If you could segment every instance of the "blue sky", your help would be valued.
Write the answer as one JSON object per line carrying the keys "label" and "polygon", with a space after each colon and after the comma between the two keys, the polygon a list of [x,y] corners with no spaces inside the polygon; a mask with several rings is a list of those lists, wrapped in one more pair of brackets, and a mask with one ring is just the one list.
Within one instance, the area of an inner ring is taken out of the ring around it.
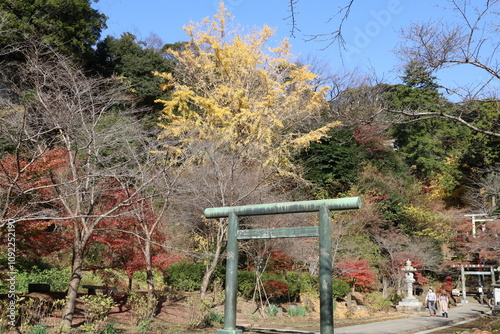
{"label": "blue sky", "polygon": [[[289,0],[226,0],[225,5],[232,14],[235,22],[246,28],[261,27],[265,24],[276,29],[276,42],[289,37],[293,53],[299,57],[305,58],[311,56],[328,63],[332,71],[355,70],[374,74],[385,82],[392,83],[399,82],[401,62],[392,52],[401,40],[398,33],[401,28],[407,27],[413,22],[426,22],[430,20],[445,20],[451,22],[457,19],[452,12],[444,10],[447,1],[413,0],[355,0],[350,15],[344,25],[344,36],[347,49],[341,52],[337,44],[328,47],[328,42],[305,41],[310,35],[328,33],[338,28],[339,18],[335,17],[340,5],[345,5],[349,0],[300,0],[297,4],[295,17],[298,30],[291,37],[291,21],[285,18],[290,15]],[[188,40],[182,26],[188,25],[190,21],[199,22],[206,17],[211,17],[217,12],[219,0],[100,0],[92,6],[108,16],[108,29],[102,34],[118,37],[124,32],[130,32],[144,40],[151,32],[157,35],[166,43]],[[464,72],[449,71],[437,76],[444,81],[456,81],[464,78]],[[482,79],[478,74],[471,73],[471,81]]]}

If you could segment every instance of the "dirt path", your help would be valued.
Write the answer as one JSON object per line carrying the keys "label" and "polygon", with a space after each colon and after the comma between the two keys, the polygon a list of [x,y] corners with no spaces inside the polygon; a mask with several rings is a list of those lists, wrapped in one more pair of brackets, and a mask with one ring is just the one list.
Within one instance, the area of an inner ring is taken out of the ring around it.
{"label": "dirt path", "polygon": [[[195,309],[200,307],[200,303],[193,302],[191,298],[196,295],[183,294],[185,295],[172,296],[161,301],[157,315],[147,328],[140,328],[135,324],[132,311],[128,308],[125,300],[117,298],[118,306],[112,309],[109,315],[108,322],[115,330],[123,334],[134,333],[157,333],[180,334],[195,333],[202,334],[215,333],[216,329],[223,326],[216,322],[212,326],[194,330],[190,325],[200,320],[202,314]],[[310,333],[319,331],[320,326],[319,313],[314,310],[303,316],[289,316],[284,310],[273,317],[265,316],[258,311],[255,303],[239,299],[237,305],[237,325],[243,329],[245,333],[263,334],[282,333]],[[392,309],[382,312],[374,312],[362,307],[356,311],[349,310],[344,306],[340,304],[336,308],[334,323],[336,328],[358,324],[409,317],[419,315],[403,314],[399,313]],[[75,333],[79,332],[78,327],[85,322],[85,317],[82,300],[78,300],[77,307],[74,318]],[[60,322],[60,317],[45,318],[43,322],[51,328],[56,328]],[[224,311],[223,306],[220,302],[217,307],[210,310],[222,320]]]}

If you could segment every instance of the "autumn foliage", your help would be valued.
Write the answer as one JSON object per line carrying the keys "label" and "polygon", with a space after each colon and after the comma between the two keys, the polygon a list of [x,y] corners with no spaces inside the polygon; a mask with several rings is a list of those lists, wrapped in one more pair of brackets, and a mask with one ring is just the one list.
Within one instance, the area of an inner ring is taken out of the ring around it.
{"label": "autumn foliage", "polygon": [[289,290],[287,285],[283,282],[271,279],[264,283],[264,289],[267,296],[270,300],[275,300],[288,295]]}
{"label": "autumn foliage", "polygon": [[338,261],[336,265],[339,273],[339,277],[355,288],[358,288],[364,291],[369,290],[373,285],[377,277],[376,273],[369,263],[367,259],[359,259],[346,258]]}
{"label": "autumn foliage", "polygon": [[[3,214],[8,219],[17,220],[16,232],[24,237],[17,240],[18,255],[33,258],[45,256],[69,247],[75,242],[72,230],[73,219],[65,213],[65,200],[57,190],[65,180],[69,166],[69,152],[62,148],[55,148],[41,154],[37,159],[30,161],[22,159],[15,155],[8,155],[0,160],[0,187],[10,190],[6,199],[10,201]],[[156,218],[146,199],[122,206],[113,216],[102,219],[98,233],[92,234],[88,241],[88,247],[98,244],[106,246],[110,250],[99,255],[99,263],[89,263],[85,268],[93,270],[104,268],[123,269],[129,276],[138,271],[146,269],[146,259],[142,248],[140,234],[137,230],[140,224],[152,225]],[[99,216],[127,200],[134,190],[122,186],[118,179],[110,177],[99,180],[100,196],[93,209],[93,216]],[[160,247],[154,246],[154,254],[151,258],[152,264],[156,267],[164,269],[176,259]],[[167,240],[164,232],[156,231],[153,237],[156,244]],[[143,211],[140,216],[135,214],[140,207]]]}
{"label": "autumn foliage", "polygon": [[57,196],[56,190],[53,186],[53,179],[55,175],[63,173],[67,165],[68,153],[65,149],[56,148],[41,154],[37,160],[30,161],[15,155],[8,155],[0,160],[0,187],[9,190],[3,194],[3,202],[7,204],[3,209],[3,218],[16,221],[16,231],[24,237],[17,242],[17,249],[23,256],[36,257],[44,256],[68,247],[71,234],[68,230],[69,220],[62,217],[58,219],[53,214],[62,211],[62,204],[56,200]]}
{"label": "autumn foliage", "polygon": [[[47,39],[19,40],[0,52],[0,227],[15,225],[16,256],[30,264],[38,261],[45,265],[70,267],[63,327],[71,328],[82,281],[87,270],[99,273],[104,281],[117,272],[127,275],[130,283],[136,272],[144,270],[149,297],[156,290],[154,276],[184,256],[198,262],[204,272],[199,292],[204,299],[227,253],[228,219],[208,219],[203,213],[204,208],[359,196],[364,204],[360,210],[332,212],[333,279],[357,291],[384,290],[384,295],[399,294],[405,289],[403,266],[408,259],[414,268],[415,286],[428,284],[429,279],[447,293],[453,288],[449,263],[468,263],[498,266],[500,224],[498,219],[500,186],[498,126],[499,104],[497,99],[485,100],[473,93],[477,101],[450,102],[443,96],[431,69],[413,60],[407,66],[402,84],[386,84],[353,75],[332,74],[320,64],[307,64],[292,55],[288,39],[275,43],[274,30],[268,26],[246,30],[234,24],[222,1],[217,15],[186,27],[187,41],[159,49],[138,42],[130,33],[95,47],[100,59],[80,67],[81,60],[69,59]],[[316,278],[319,266],[317,241],[313,237],[279,243],[257,240],[241,242],[239,267],[255,271],[255,279],[249,285],[275,300],[294,293],[303,285],[318,289],[303,278],[305,272]],[[278,220],[246,216],[239,221],[241,228],[298,227],[300,218]],[[493,218],[471,230],[471,222],[463,217],[470,212],[483,212]],[[0,28],[11,27],[12,9],[1,5]],[[0,267],[5,267],[6,231],[0,228]],[[304,226],[316,226],[317,219],[304,214]],[[28,9],[23,0],[14,0],[20,13]],[[425,29],[406,36],[428,37]],[[143,87],[127,85],[148,81],[154,75],[155,79]],[[278,280],[292,272],[295,282]],[[272,280],[259,283],[264,274],[272,274]],[[11,35],[10,29],[0,29],[1,34]],[[437,50],[433,41],[426,50]],[[424,37],[417,44],[427,43]]]}

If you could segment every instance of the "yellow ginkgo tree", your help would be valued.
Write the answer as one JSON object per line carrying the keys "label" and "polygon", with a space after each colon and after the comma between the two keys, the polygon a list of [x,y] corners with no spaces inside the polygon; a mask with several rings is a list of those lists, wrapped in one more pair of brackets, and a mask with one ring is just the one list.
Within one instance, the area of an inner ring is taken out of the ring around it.
{"label": "yellow ginkgo tree", "polygon": [[201,217],[203,207],[233,206],[264,201],[273,181],[285,176],[296,176],[290,157],[294,150],[306,147],[310,142],[320,139],[336,123],[326,124],[320,120],[326,107],[325,94],[327,87],[320,87],[315,84],[316,75],[307,68],[294,62],[287,39],[270,48],[274,32],[268,25],[245,34],[239,27],[231,28],[231,16],[221,3],[218,13],[198,24],[192,23],[185,28],[190,40],[179,50],[167,51],[176,64],[173,73],[156,73],[163,78],[163,88],[171,93],[169,100],[158,100],[165,105],[160,115],[161,132],[159,136],[165,155],[175,161],[191,162],[191,168],[186,168],[184,173],[186,187],[191,189],[178,192],[188,195],[181,201],[185,207],[195,197],[197,207],[185,211],[198,213],[198,217],[190,218],[190,223],[198,219],[199,225],[190,227],[190,232],[202,235],[204,248],[211,251],[207,259],[207,270],[201,291],[203,297],[208,285],[209,279],[224,249],[226,222],[222,219],[216,224],[208,224]]}
{"label": "yellow ginkgo tree", "polygon": [[169,50],[170,55],[176,62],[175,73],[157,73],[164,78],[163,88],[171,91],[171,99],[158,101],[164,104],[160,125],[163,129],[159,139],[176,139],[165,145],[165,150],[173,154],[185,154],[200,142],[212,141],[219,143],[219,148],[259,158],[269,165],[282,167],[292,149],[304,147],[323,136],[333,124],[328,124],[316,129],[317,121],[325,107],[325,87],[318,87],[313,83],[316,76],[305,67],[293,62],[289,44],[286,39],[273,48],[268,46],[275,31],[267,26],[244,35],[236,28],[229,31],[230,15],[221,3],[219,11],[212,19],[206,19],[200,24],[192,23],[185,29],[190,39],[180,51]]}

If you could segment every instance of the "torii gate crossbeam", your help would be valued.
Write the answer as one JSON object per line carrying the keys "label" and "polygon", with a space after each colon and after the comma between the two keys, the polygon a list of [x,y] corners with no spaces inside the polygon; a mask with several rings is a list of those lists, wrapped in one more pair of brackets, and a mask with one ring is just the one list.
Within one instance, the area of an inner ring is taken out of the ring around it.
{"label": "torii gate crossbeam", "polygon": [[[208,208],[203,212],[207,218],[221,218],[228,217],[228,230],[225,292],[224,328],[217,330],[217,334],[241,334],[241,330],[236,329],[237,274],[238,260],[238,240],[244,239],[319,236],[319,253],[320,273],[319,277],[320,299],[320,328],[321,334],[333,334],[332,270],[332,250],[330,210],[338,210],[357,209],[361,208],[361,200],[358,196],[349,198],[267,204],[214,208]],[[239,230],[239,223],[238,216],[264,215],[307,212],[314,212],[319,211],[319,226],[313,227],[307,227],[255,230]]]}

